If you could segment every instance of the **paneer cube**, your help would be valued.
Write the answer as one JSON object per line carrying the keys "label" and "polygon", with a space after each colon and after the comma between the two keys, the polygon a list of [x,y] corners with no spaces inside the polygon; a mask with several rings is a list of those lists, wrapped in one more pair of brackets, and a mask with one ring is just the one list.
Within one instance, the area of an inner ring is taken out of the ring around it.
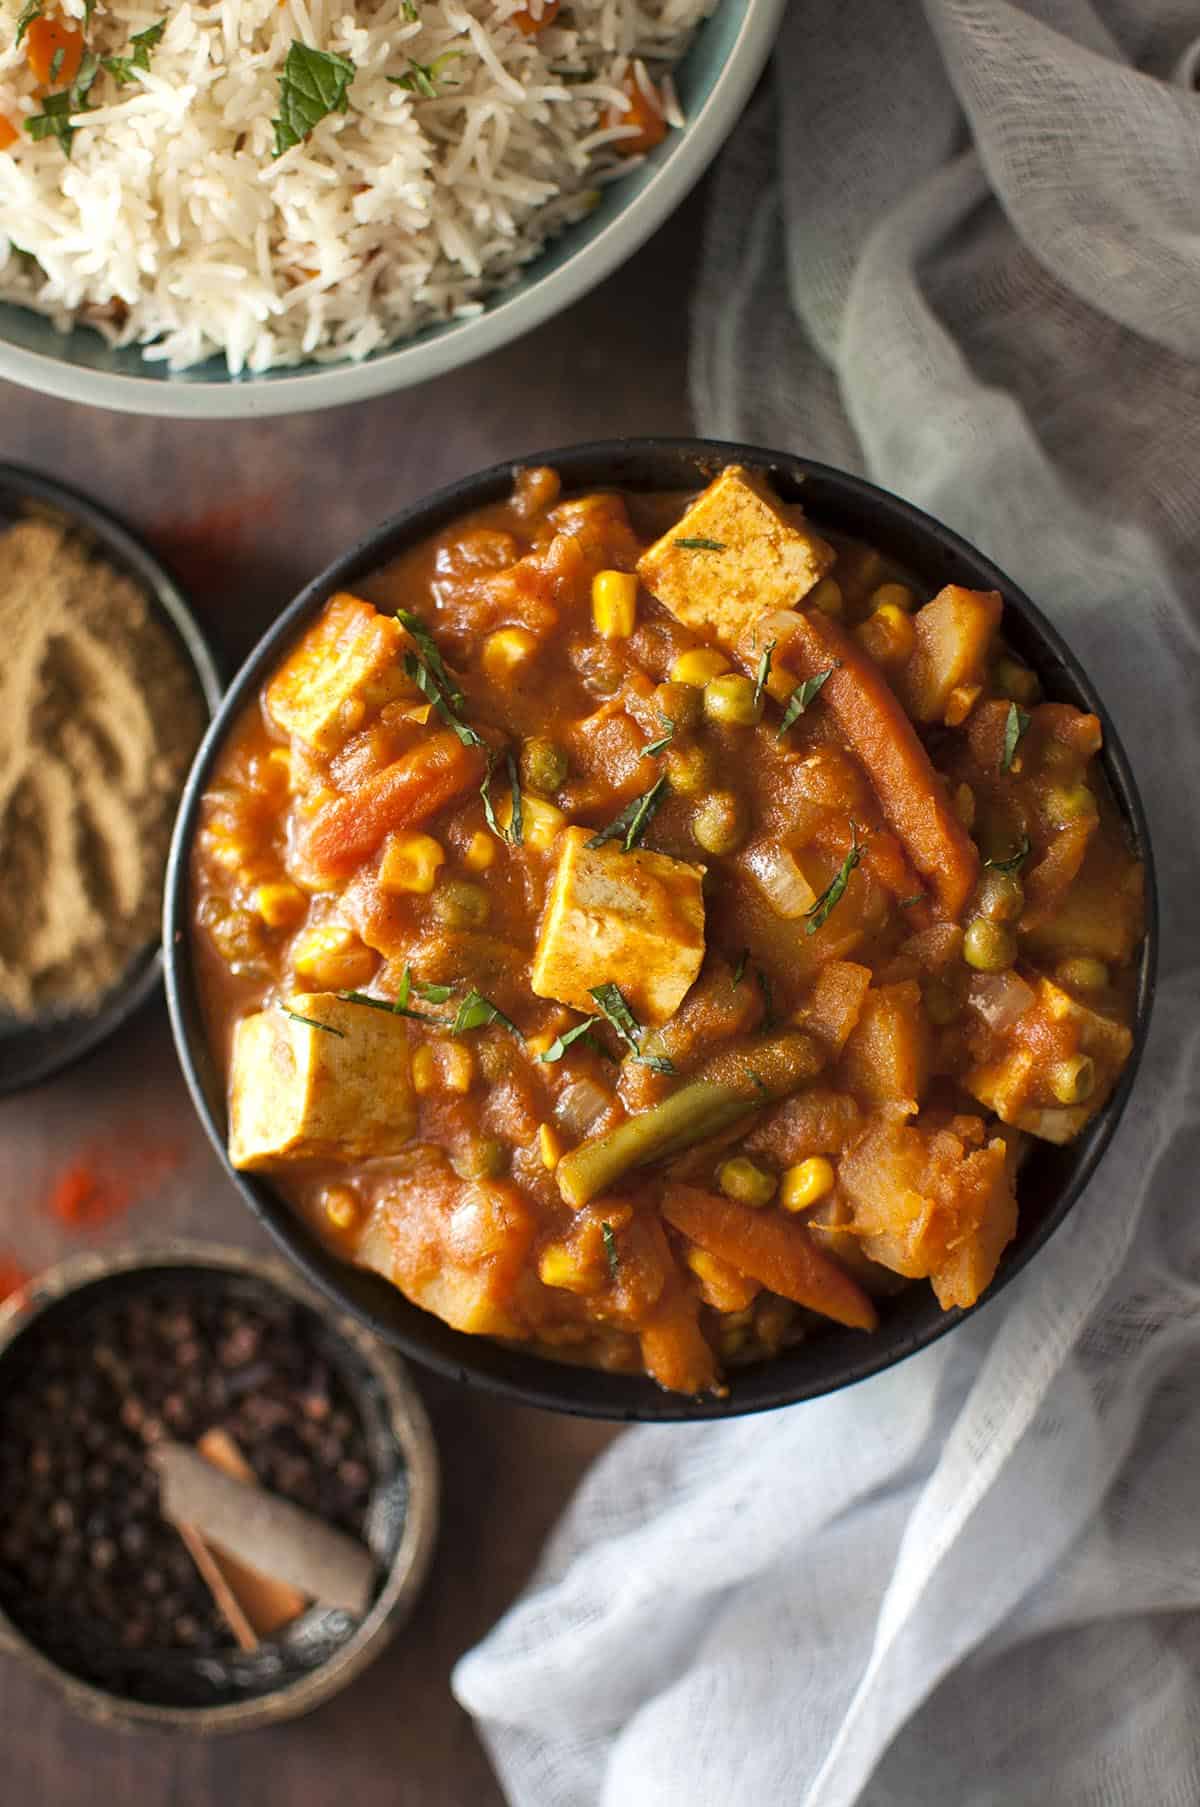
{"label": "paneer cube", "polygon": [[704,953],[704,909],[701,887],[704,868],[640,848],[626,853],[616,841],[589,848],[590,830],[573,826],[560,835],[558,863],[544,915],[532,970],[532,988],[537,995],[594,1015],[596,1007],[589,990],[610,982],[618,983],[638,1021],[657,1027],[672,1016],[699,973]]}
{"label": "paneer cube", "polygon": [[345,1002],[329,991],[289,997],[286,1008],[272,1007],[242,1019],[235,1028],[230,1075],[229,1154],[235,1168],[272,1171],[308,1159],[360,1160],[397,1153],[414,1134],[418,1115],[411,1081],[407,1025],[402,1017]]}
{"label": "paneer cube", "polygon": [[[732,649],[741,634],[766,610],[795,608],[835,562],[835,550],[803,524],[799,509],[779,502],[763,481],[739,466],[730,466],[705,490],[680,521],[642,555],[637,571],[644,585],[682,623]],[[708,543],[688,546],[687,541]]]}
{"label": "paneer cube", "polygon": [[368,707],[409,688],[400,659],[405,637],[396,619],[379,613],[371,604],[344,592],[335,595],[272,679],[266,692],[267,713],[283,732],[296,736],[317,753],[330,753],[362,720]]}

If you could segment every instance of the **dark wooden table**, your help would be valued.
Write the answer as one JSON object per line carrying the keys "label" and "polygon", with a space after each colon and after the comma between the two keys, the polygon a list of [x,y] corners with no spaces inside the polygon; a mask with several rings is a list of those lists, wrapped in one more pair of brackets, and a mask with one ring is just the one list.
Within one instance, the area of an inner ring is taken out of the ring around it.
{"label": "dark wooden table", "polygon": [[[689,430],[686,384],[687,307],[703,215],[696,196],[645,249],[592,296],[516,345],[437,382],[347,410],[261,422],[182,424],[83,410],[0,384],[0,460],[22,461],[79,485],[129,519],[169,553],[230,660],[240,657],[298,587],[379,518],[437,485],[500,459],[594,437]],[[0,1800],[15,1807],[177,1807],[322,1807],[336,1799],[364,1807],[488,1807],[502,1799],[469,1722],[448,1693],[449,1669],[515,1595],[583,1468],[611,1437],[609,1428],[499,1404],[421,1375],[443,1463],[445,1504],[437,1559],[419,1608],[393,1648],[365,1677],[306,1722],[216,1742],[108,1733],[72,1717],[13,1660],[0,1660]],[[264,1243],[203,1140],[181,1082],[162,1005],[157,1002],[112,1043],[57,1081],[0,1104],[0,1252],[33,1270],[86,1243],[99,1247],[182,1234],[246,1246]],[[143,1142],[173,1150],[170,1171],[117,1222],[86,1236],[67,1230],[45,1206],[56,1181],[77,1151]]]}

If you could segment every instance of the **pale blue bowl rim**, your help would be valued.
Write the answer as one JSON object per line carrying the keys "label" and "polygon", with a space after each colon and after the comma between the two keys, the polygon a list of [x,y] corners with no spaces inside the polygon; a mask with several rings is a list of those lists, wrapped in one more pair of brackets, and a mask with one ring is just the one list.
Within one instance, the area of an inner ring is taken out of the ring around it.
{"label": "pale blue bowl rim", "polygon": [[607,188],[595,214],[569,228],[542,253],[513,287],[499,294],[478,316],[432,327],[414,339],[359,363],[314,364],[257,376],[231,377],[219,360],[174,376],[143,360],[136,346],[115,353],[89,328],[62,335],[42,317],[11,305],[0,305],[0,376],[52,396],[130,413],[197,419],[261,417],[338,406],[388,393],[461,367],[506,344],[580,298],[627,259],[661,225],[703,174],[740,115],[768,58],[788,0],[720,0],[675,75],[688,123],[627,177]]}

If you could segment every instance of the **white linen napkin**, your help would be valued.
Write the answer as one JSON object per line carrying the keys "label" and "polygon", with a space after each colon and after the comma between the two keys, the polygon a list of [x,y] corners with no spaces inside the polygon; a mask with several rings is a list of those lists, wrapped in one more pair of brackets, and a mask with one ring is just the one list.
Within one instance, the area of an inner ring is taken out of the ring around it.
{"label": "white linen napkin", "polygon": [[694,402],[703,431],[824,457],[908,496],[977,542],[1041,602],[1092,672],[1126,740],[1150,814],[1162,895],[1164,958],[1151,1043],[1119,1136],[1070,1221],[1002,1297],[933,1349],[841,1395],[739,1423],[630,1431],[595,1467],[549,1546],[529,1590],[454,1675],[515,1807],[850,1807],[1031,1807],[1194,1807],[1200,1800],[1200,1539],[1194,1505],[1200,1458],[1200,864],[1200,627],[1195,569],[1200,530],[1200,99],[1189,88],[1200,20],[1188,0],[924,0],[793,0],[766,95],[719,164],[694,323]]}

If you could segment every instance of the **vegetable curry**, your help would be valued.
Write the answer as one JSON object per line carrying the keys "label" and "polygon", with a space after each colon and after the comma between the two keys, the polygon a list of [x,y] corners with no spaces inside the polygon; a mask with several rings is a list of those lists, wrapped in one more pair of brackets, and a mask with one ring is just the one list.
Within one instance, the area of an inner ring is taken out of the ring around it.
{"label": "vegetable curry", "polygon": [[1100,722],[1069,705],[1040,700],[1039,678],[1006,647],[1000,596],[949,586],[927,599],[873,548],[820,532],[751,472],[732,466],[698,496],[563,495],[552,470],[518,472],[511,500],[461,520],[323,608],[233,731],[214,772],[193,854],[200,966],[209,1024],[228,1076],[232,1162],[266,1174],[331,1245],[454,1326],[605,1368],[646,1371],[667,1389],[720,1392],[729,1364],[770,1355],[828,1320],[869,1333],[882,1297],[927,1280],[946,1309],[975,1302],[1016,1230],[1018,1168],[1030,1138],[1069,1142],[1106,1101],[1130,1052],[1134,957],[1141,933],[1141,875],[1099,771]]}

